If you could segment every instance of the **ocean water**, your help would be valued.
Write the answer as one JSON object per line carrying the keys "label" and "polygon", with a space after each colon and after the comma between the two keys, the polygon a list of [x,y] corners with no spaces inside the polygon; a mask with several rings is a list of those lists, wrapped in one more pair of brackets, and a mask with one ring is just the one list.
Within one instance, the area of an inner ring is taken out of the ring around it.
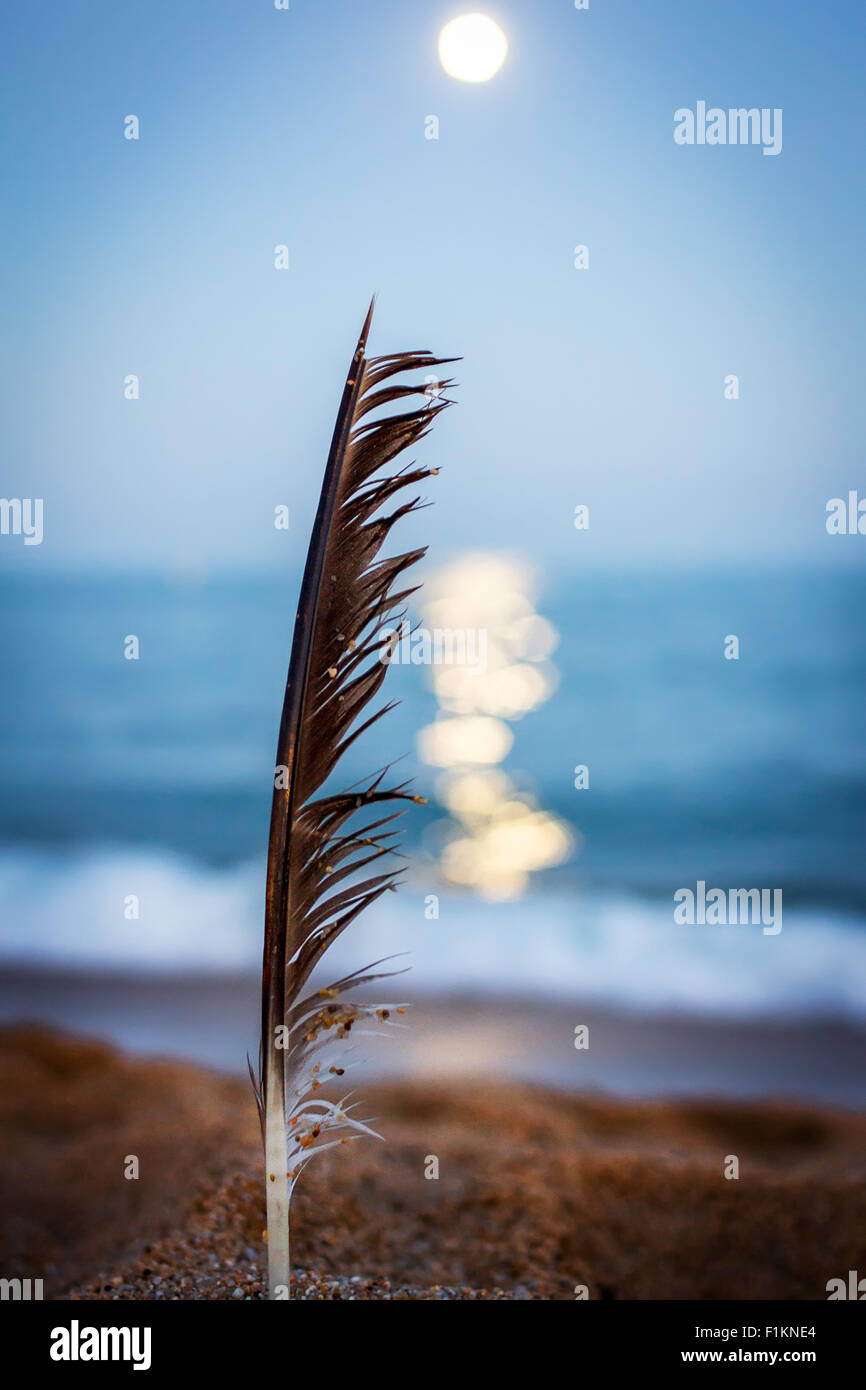
{"label": "ocean water", "polygon": [[[415,759],[414,738],[437,710],[422,667],[393,668],[387,684],[403,703],[354,750],[345,775],[353,780],[397,757],[432,802],[405,817],[409,881],[343,937],[335,965],[352,967],[391,951],[408,951],[415,989],[472,989],[585,999],[640,1011],[676,1010],[692,1014],[866,1017],[866,578],[854,573],[550,575],[536,606],[560,632],[558,690],[542,708],[517,721],[506,771],[578,832],[580,850],[565,866],[535,875],[529,892],[516,903],[485,903],[441,885],[430,851],[437,818],[432,773]],[[235,576],[190,583],[158,578],[4,580],[0,627],[5,674],[0,695],[0,960],[79,967],[222,971],[256,968],[260,951],[264,866],[276,730],[291,636],[298,575],[269,579]],[[723,889],[761,887],[783,891],[783,930],[766,936],[759,925],[682,927],[673,921],[673,893],[700,880]],[[722,658],[727,634],[739,636],[740,660]],[[574,790],[575,765],[590,767],[590,788]],[[138,636],[140,660],[124,660],[124,638]],[[140,898],[140,919],[124,918],[124,899]],[[439,918],[424,915],[433,893],[439,897]]]}

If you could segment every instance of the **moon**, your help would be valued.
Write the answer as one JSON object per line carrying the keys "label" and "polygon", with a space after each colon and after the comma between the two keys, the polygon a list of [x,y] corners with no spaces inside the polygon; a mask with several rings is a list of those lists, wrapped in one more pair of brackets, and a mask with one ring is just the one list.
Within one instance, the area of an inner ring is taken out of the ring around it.
{"label": "moon", "polygon": [[501,28],[491,18],[479,13],[462,15],[446,24],[439,36],[439,56],[445,71],[451,76],[463,82],[481,83],[488,81],[500,70],[508,52],[508,42]]}

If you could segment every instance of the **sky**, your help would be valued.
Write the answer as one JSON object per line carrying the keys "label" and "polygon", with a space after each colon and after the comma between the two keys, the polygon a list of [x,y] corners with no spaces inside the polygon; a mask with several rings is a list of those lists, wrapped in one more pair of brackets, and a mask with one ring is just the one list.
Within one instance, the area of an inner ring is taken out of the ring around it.
{"label": "sky", "polygon": [[[621,0],[510,0],[409,4],[402,0],[293,0],[287,12],[264,0],[91,0],[86,4],[6,7],[0,92],[3,176],[2,496],[44,499],[44,543],[0,536],[0,567],[21,572],[274,570],[303,558],[343,379],[371,292],[378,294],[372,351],[424,348],[460,356],[458,401],[423,447],[423,461],[443,471],[428,492],[437,505],[407,525],[405,541],[428,540],[438,556],[470,547],[516,550],[551,568],[857,562],[863,538],[827,536],[826,501],[865,484],[862,450],[862,76],[865,17],[849,0],[731,0],[723,5]],[[752,146],[678,146],[673,113],[697,105],[782,109],[783,148],[775,158]],[[497,20],[510,40],[506,65],[488,84],[463,84],[446,75],[437,58],[437,33],[450,18],[476,8]],[[289,532],[274,530],[275,506],[290,507]],[[589,506],[589,530],[574,529],[575,506]],[[139,376],[140,400],[124,399],[127,375]],[[725,376],[739,376],[739,400],[725,400]],[[589,247],[589,268],[574,269],[574,246]],[[140,139],[123,138],[127,115],[139,117]],[[289,269],[275,269],[274,247],[289,246]],[[440,138],[424,137],[436,115]]]}

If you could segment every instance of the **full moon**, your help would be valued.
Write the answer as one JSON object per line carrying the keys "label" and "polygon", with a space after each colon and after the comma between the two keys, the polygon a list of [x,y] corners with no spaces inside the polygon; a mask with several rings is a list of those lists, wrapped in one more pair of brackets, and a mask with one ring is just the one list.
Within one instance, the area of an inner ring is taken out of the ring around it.
{"label": "full moon", "polygon": [[439,37],[439,56],[445,71],[458,80],[477,83],[489,81],[500,69],[508,52],[508,42],[501,28],[491,19],[480,13],[462,15],[448,23],[442,30]]}

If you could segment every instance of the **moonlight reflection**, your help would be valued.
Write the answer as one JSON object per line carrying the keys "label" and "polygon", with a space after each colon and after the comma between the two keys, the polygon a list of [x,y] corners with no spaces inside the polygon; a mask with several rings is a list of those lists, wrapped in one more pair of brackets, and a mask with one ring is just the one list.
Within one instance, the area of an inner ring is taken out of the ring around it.
{"label": "moonlight reflection", "polygon": [[[545,702],[557,687],[557,673],[549,659],[559,639],[554,627],[534,611],[532,575],[527,567],[514,559],[488,554],[466,555],[435,572],[426,583],[422,620],[426,630],[463,635],[465,651],[477,654],[474,661],[430,664],[431,680],[440,708],[438,718],[419,735],[419,753],[425,762],[442,770],[436,782],[437,796],[451,818],[440,826],[439,868],[445,878],[490,900],[506,900],[520,896],[527,889],[530,873],[562,863],[574,849],[574,835],[563,821],[540,808],[530,793],[522,792],[498,765],[509,754],[515,737],[509,725]],[[483,665],[476,659],[479,649],[485,653]]]}

